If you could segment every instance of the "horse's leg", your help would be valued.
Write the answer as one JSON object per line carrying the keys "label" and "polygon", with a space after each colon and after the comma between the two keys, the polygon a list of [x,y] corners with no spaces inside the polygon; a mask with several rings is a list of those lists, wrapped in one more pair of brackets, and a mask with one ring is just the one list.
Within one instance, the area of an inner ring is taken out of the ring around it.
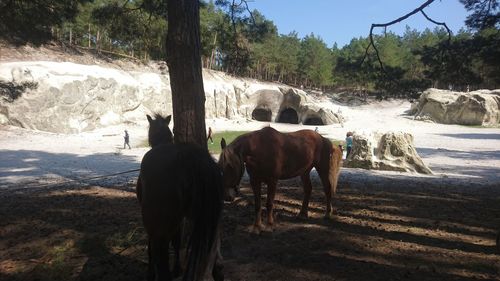
{"label": "horse's leg", "polygon": [[275,180],[267,183],[267,202],[266,206],[267,210],[267,222],[268,228],[271,232],[273,230],[274,220],[273,209],[273,205],[275,197],[277,185],[277,181]]}
{"label": "horse's leg", "polygon": [[318,170],[317,168],[319,176],[322,182],[323,187],[326,199],[326,210],[324,218],[326,219],[330,219],[333,213],[332,204],[332,198],[333,196],[332,191],[332,187],[330,183],[329,177],[328,170]]}
{"label": "horse's leg", "polygon": [[224,280],[223,265],[220,263],[216,263],[213,268],[212,272],[212,276],[214,280],[215,281],[222,281]]}
{"label": "horse's leg", "polygon": [[312,184],[310,178],[310,170],[309,170],[301,176],[302,183],[303,185],[304,195],[301,209],[298,216],[303,218],[307,218],[308,216],[308,207],[311,193],[312,189]]}
{"label": "horse's leg", "polygon": [[254,233],[259,234],[262,228],[261,213],[261,181],[250,179],[250,181],[254,195],[255,219],[255,220],[252,231]]}

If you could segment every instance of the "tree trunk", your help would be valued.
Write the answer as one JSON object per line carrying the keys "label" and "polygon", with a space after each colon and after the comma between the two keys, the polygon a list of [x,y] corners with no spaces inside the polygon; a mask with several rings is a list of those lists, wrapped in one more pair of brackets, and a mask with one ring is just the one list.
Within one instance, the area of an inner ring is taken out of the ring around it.
{"label": "tree trunk", "polygon": [[207,150],[206,136],[205,115],[205,96],[203,84],[200,50],[200,38],[199,27],[200,23],[199,12],[199,0],[168,0],[168,15],[169,23],[166,46],[169,71],[172,95],[174,128],[174,141],[177,143],[196,143]]}
{"label": "tree trunk", "polygon": [[72,36],[73,38],[72,33],[72,29],[70,26],[69,35],[69,44],[72,45]]}
{"label": "tree trunk", "polygon": [[101,30],[97,29],[96,38],[96,44],[95,42],[97,52],[99,53],[100,45],[100,31]]}
{"label": "tree trunk", "polygon": [[88,27],[88,47],[90,50],[91,46],[91,26],[89,22]]}

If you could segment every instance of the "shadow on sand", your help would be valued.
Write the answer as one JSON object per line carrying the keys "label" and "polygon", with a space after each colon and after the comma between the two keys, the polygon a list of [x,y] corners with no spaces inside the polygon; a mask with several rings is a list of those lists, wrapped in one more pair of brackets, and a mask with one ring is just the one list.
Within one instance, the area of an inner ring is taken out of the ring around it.
{"label": "shadow on sand", "polygon": [[[0,150],[0,188],[4,188],[25,187],[26,185],[35,186],[58,179],[56,181],[71,180],[79,180],[83,178],[105,175],[134,169],[138,169],[140,165],[133,156],[128,156],[117,153],[105,153],[86,155],[81,155],[69,153],[53,153],[31,150]],[[99,185],[111,186],[126,183],[130,180],[137,178],[138,172],[122,175],[118,178],[114,177],[103,179],[99,179]],[[88,183],[95,183],[95,180]]]}

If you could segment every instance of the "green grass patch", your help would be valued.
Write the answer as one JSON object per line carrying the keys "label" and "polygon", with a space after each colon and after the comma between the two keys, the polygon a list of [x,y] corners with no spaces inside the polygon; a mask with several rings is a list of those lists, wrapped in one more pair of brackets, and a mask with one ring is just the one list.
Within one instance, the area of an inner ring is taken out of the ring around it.
{"label": "green grass patch", "polygon": [[145,232],[141,227],[137,227],[125,233],[121,232],[116,233],[107,238],[105,243],[108,248],[115,252],[128,248],[134,245],[143,244],[147,244],[147,237],[145,236]]}
{"label": "green grass patch", "polygon": [[[249,131],[224,131],[213,134],[212,138],[213,140],[213,145],[209,140],[208,143],[208,148],[211,154],[219,154],[221,151],[220,143],[222,138],[225,138],[227,144],[231,143],[235,138],[239,136],[248,132]],[[141,140],[138,144],[137,147],[149,147],[149,144],[147,139],[143,139],[145,140]]]}
{"label": "green grass patch", "polygon": [[63,244],[50,248],[44,258],[44,262],[39,264],[29,273],[31,280],[70,280],[72,276],[75,266],[71,261],[71,257],[76,254],[76,250],[73,240],[67,240]]}
{"label": "green grass patch", "polygon": [[248,132],[249,131],[221,131],[223,132],[218,132],[214,134],[213,133],[212,139],[213,137],[213,142],[212,144],[209,140],[208,143],[208,148],[211,154],[220,154],[221,152],[221,146],[220,144],[223,137],[225,139],[227,144],[231,143],[235,138]]}

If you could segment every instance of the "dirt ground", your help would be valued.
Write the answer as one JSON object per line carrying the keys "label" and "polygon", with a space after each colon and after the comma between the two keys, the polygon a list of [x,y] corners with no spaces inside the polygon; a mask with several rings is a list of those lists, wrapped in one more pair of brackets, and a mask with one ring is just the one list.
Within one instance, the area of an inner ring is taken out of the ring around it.
{"label": "dirt ground", "polygon": [[[347,183],[344,178],[341,182],[335,203],[337,212],[333,220],[323,220],[324,198],[320,184],[315,180],[310,209],[310,218],[303,220],[296,218],[302,200],[302,191],[298,180],[280,181],[276,202],[278,224],[273,232],[266,232],[256,235],[249,232],[253,217],[253,196],[246,181],[242,185],[241,196],[231,203],[226,203],[224,211],[224,234],[223,241],[224,271],[226,280],[500,280],[500,257],[495,248],[495,234],[500,225],[500,190],[494,186],[473,188],[433,185],[407,185],[402,182],[387,184],[367,183],[363,184]],[[133,187],[129,185],[119,187],[69,186],[33,189],[0,190],[0,280],[145,280],[146,266],[146,240]]]}

